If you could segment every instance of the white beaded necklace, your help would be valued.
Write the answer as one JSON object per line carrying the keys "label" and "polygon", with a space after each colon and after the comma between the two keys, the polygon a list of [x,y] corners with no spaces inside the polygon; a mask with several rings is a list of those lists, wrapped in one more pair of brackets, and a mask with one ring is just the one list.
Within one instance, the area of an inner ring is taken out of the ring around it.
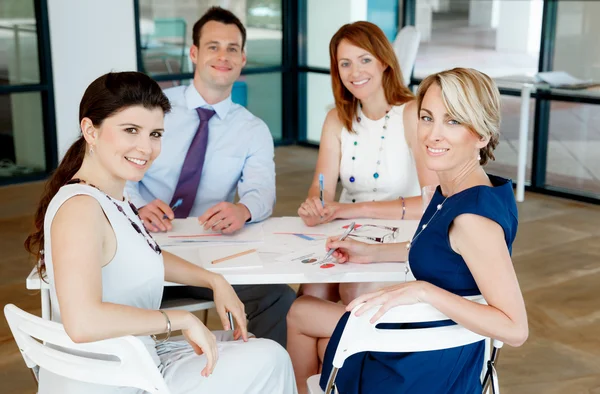
{"label": "white beaded necklace", "polygon": [[406,245],[406,249],[409,250],[411,246],[414,242],[433,219],[442,208],[447,199],[451,196],[449,194],[441,203],[437,205],[436,210],[427,222],[421,226],[421,228]]}
{"label": "white beaded necklace", "polygon": [[[427,222],[427,223],[423,224],[417,233],[407,242],[406,247],[407,251],[410,251],[411,246],[431,222],[438,212],[440,212],[443,206],[446,201],[450,196],[449,194],[442,202],[436,206],[436,210]],[[411,270],[408,255],[405,268],[405,281],[407,280],[408,274]]]}
{"label": "white beaded necklace", "polygon": [[[406,247],[407,251],[409,251],[411,247],[424,230],[425,230],[434,218],[441,210],[443,206],[448,199],[455,194],[450,192],[444,199],[441,203],[436,206],[436,210],[427,222],[427,223],[423,224],[417,233],[413,236],[411,240],[407,242]],[[407,256],[405,271],[406,276],[410,271],[410,264]],[[467,177],[466,176],[455,186],[455,190],[459,188],[459,187]]]}
{"label": "white beaded necklace", "polygon": [[[422,225],[420,229],[406,245],[406,249],[409,250],[411,246],[414,242],[427,227],[429,224],[441,209],[450,196],[456,195],[453,193],[449,193],[444,199],[441,203],[436,206],[436,210],[434,213],[426,223]],[[469,174],[459,181],[454,188],[456,191],[460,186],[468,177]]]}

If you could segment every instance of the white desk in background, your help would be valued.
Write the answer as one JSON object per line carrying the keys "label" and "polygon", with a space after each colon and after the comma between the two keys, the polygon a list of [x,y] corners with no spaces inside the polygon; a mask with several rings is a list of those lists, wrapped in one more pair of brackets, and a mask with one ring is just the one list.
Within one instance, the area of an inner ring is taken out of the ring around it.
{"label": "white desk in background", "polygon": [[600,98],[600,90],[596,89],[568,89],[552,88],[549,84],[536,81],[535,77],[525,76],[508,76],[494,79],[499,88],[514,89],[519,89],[521,92],[521,102],[519,132],[518,155],[516,190],[516,199],[519,203],[524,201],[525,181],[525,177],[527,161],[527,150],[530,115],[530,101],[532,93],[539,91],[560,95],[582,97],[582,98],[589,97]]}
{"label": "white desk in background", "polygon": [[[325,269],[321,271],[317,267],[308,264],[280,262],[276,260],[278,256],[285,253],[274,253],[273,249],[280,249],[289,237],[294,237],[292,250],[286,251],[301,251],[302,243],[295,239],[294,235],[278,234],[273,234],[275,229],[282,229],[277,224],[285,220],[294,221],[298,224],[288,232],[300,232],[302,226],[300,218],[271,218],[261,223],[264,233],[264,241],[257,249],[263,263],[262,267],[246,268],[234,268],[225,270],[215,269],[214,271],[222,274],[229,283],[233,285],[264,284],[329,283],[366,282],[401,282],[412,279],[412,275],[407,278],[405,262],[388,263],[354,264],[348,263],[343,265],[343,272],[336,273],[333,269],[329,271]],[[35,268],[26,279],[26,287],[30,290],[41,290],[42,308],[42,317],[46,319],[50,318],[50,306],[49,285],[40,279]],[[405,241],[410,239],[418,226],[418,221],[398,221],[367,219],[356,219],[356,223],[394,226],[400,228],[400,235],[396,241]],[[168,246],[163,249],[198,265],[201,249],[207,246],[202,243],[191,243],[180,246]],[[342,226],[349,224],[353,220],[339,220],[329,224],[310,228],[310,233],[317,233],[331,235],[337,235],[343,232]],[[165,286],[171,286],[176,284],[165,281]],[[225,243],[221,247],[226,248],[232,245]],[[211,243],[211,248],[216,244]],[[325,240],[322,247],[325,248]]]}

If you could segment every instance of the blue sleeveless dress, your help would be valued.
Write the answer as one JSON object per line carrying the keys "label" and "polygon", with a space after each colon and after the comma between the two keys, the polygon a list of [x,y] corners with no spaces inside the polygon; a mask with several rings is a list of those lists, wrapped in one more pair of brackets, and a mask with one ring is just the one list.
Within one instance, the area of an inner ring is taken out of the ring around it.
{"label": "blue sleeveless dress", "polygon": [[[409,353],[395,353],[367,352],[356,354],[348,358],[338,373],[336,384],[339,392],[346,394],[381,394],[392,393],[481,394],[480,374],[483,366],[484,342],[480,342],[456,348],[433,351]],[[517,209],[511,181],[496,176],[488,175],[493,187],[477,186],[467,189],[448,198],[424,231],[414,240],[409,253],[410,267],[416,278],[430,283],[460,296],[479,295],[480,291],[463,258],[452,250],[448,237],[450,225],[456,217],[462,214],[473,214],[485,217],[498,223],[503,229],[506,243],[510,252],[517,232]],[[320,384],[324,390],[332,368],[333,356],[350,313],[346,313],[339,321],[326,350]],[[439,186],[423,216],[417,232],[429,221],[445,198]],[[417,328],[455,324],[451,321],[440,322],[386,325],[379,328],[400,329]]]}

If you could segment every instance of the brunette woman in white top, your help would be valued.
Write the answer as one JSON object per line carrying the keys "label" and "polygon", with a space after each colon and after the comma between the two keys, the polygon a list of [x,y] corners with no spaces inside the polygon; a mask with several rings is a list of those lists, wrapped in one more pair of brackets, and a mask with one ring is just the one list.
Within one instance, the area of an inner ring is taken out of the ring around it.
{"label": "brunette woman in white top", "polygon": [[[296,389],[289,356],[279,344],[265,339],[248,339],[244,307],[229,283],[220,275],[205,270],[161,249],[145,229],[135,209],[124,193],[125,181],[139,181],[160,152],[164,114],[170,110],[170,103],[156,82],[145,74],[133,72],[103,74],[87,88],[80,105],[79,117],[82,134],[69,149],[48,184],[35,216],[36,229],[26,241],[26,248],[38,257],[41,271],[45,270],[50,284],[53,320],[61,322],[73,342],[89,342],[129,335],[139,336],[172,393],[295,393]],[[233,340],[222,342],[196,316],[184,310],[159,311],[165,281],[213,289],[216,308],[226,330],[231,329],[225,312],[230,311],[239,325]],[[85,394],[94,393],[140,393],[137,389],[86,383],[57,375],[47,370],[40,370],[39,393]],[[155,343],[150,335],[181,329],[184,339]]]}
{"label": "brunette woman in white top", "polygon": [[[313,226],[341,218],[419,219],[423,211],[421,188],[427,185],[438,185],[437,176],[425,167],[421,151],[414,149],[416,139],[417,112],[413,94],[402,82],[402,74],[395,54],[389,41],[379,27],[369,22],[362,21],[342,26],[330,41],[330,63],[335,106],[328,114],[323,127],[316,170],[306,201],[298,208],[298,214],[308,226]],[[302,294],[311,295],[333,301],[348,302],[364,291],[373,289],[376,284],[311,284],[302,286]],[[320,200],[319,174],[324,176],[324,208]],[[339,177],[343,188],[339,203],[334,201]]]}

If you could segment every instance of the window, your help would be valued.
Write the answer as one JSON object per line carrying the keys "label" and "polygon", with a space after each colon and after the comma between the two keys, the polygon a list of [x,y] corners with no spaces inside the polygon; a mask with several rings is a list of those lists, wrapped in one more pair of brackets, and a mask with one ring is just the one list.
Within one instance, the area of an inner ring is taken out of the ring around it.
{"label": "window", "polygon": [[426,1],[414,0],[416,4],[415,26],[421,32],[421,40],[413,77],[420,80],[433,73],[456,67],[470,67],[481,71],[493,78],[514,75],[526,74],[532,76],[538,71],[538,59],[540,44],[543,0],[519,1],[489,0],[485,1],[469,0],[436,0]]}
{"label": "window", "polygon": [[41,14],[45,15],[45,2],[30,0],[3,0],[0,4],[0,184],[43,178],[56,164],[56,147],[52,145],[54,129],[44,114],[53,112],[49,98],[51,87],[48,81],[49,67],[41,67],[44,63],[40,61],[43,57],[38,51],[40,44],[39,32],[45,30],[38,26]]}
{"label": "window", "polygon": [[327,113],[334,105],[334,100],[332,92],[331,77],[329,73],[330,62],[329,55],[329,43],[334,34],[342,25],[360,20],[366,20],[379,26],[384,32],[390,41],[394,39],[398,29],[399,13],[399,5],[398,0],[371,0],[367,2],[352,0],[307,0],[306,33],[306,66],[310,72],[301,75],[305,82],[306,90],[300,93],[300,97],[304,95],[306,102],[306,114],[299,114],[306,117],[305,140],[310,144],[319,144],[323,124]]}
{"label": "window", "polygon": [[175,75],[193,72],[191,60],[188,55],[192,40],[192,31],[194,23],[212,6],[221,6],[230,10],[240,19],[247,29],[247,41],[246,45],[247,61],[246,69],[273,66],[280,66],[282,62],[282,17],[280,0],[255,0],[244,2],[236,2],[226,1],[167,2],[159,0],[139,0],[139,18],[140,42],[143,70],[152,76],[163,75]]}
{"label": "window", "polygon": [[140,68],[155,78],[163,88],[185,84],[189,84],[194,72],[189,52],[192,41],[192,29],[197,20],[212,6],[219,6],[228,9],[236,15],[246,27],[247,35],[246,47],[247,63],[232,90],[232,101],[244,106],[267,124],[275,141],[283,140],[282,74],[284,70],[283,59],[283,21],[281,0],[248,0],[244,2],[221,1],[167,2],[156,0],[138,0],[139,12],[140,47],[138,52],[141,56]]}

